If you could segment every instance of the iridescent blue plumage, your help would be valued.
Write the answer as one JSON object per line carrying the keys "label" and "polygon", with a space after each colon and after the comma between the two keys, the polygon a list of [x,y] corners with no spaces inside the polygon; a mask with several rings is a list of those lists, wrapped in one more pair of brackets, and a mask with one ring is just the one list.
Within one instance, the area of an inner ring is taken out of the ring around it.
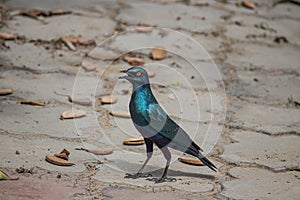
{"label": "iridescent blue plumage", "polygon": [[150,121],[149,112],[153,106],[153,105],[157,104],[156,100],[152,98],[152,93],[149,84],[145,84],[137,88],[136,89],[133,93],[131,99],[129,107],[131,113],[136,113],[132,116],[132,120],[138,125],[141,126],[145,126],[149,124],[148,122]]}
{"label": "iridescent blue plumage", "polygon": [[196,144],[192,140],[184,130],[175,122],[171,119],[158,103],[151,90],[147,73],[144,69],[138,67],[134,67],[122,72],[128,75],[120,78],[126,79],[133,84],[133,90],[129,106],[131,117],[134,124],[138,131],[141,133],[145,140],[147,153],[147,159],[136,175],[127,174],[126,178],[137,178],[145,176],[142,172],[152,155],[153,149],[153,143],[157,145],[162,151],[167,161],[167,163],[162,177],[155,179],[155,182],[172,181],[177,179],[166,177],[171,158],[170,152],[168,148],[172,148],[182,152],[187,153],[196,157],[212,170],[216,171],[216,166],[201,154],[202,149]]}

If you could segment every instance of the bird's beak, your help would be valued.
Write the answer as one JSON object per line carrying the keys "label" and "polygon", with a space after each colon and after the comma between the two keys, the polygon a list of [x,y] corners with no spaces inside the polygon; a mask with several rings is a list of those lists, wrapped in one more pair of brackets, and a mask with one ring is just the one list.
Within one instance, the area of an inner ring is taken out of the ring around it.
{"label": "bird's beak", "polygon": [[[119,77],[119,79],[127,79],[128,76],[126,74],[126,76]],[[120,70],[121,73],[126,73],[127,74],[127,70]]]}

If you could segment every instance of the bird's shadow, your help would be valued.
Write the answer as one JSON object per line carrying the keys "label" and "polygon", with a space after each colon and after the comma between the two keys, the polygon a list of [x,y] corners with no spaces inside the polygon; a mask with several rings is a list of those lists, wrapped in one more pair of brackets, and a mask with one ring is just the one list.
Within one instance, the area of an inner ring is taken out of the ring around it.
{"label": "bird's shadow", "polygon": [[[173,170],[171,167],[172,167],[171,165],[169,169],[168,172],[168,176],[173,177],[180,177],[178,176],[185,177],[190,177],[206,179],[212,180],[215,179],[215,176],[206,174],[197,173],[180,171],[181,170]],[[135,173],[139,170],[142,165],[142,163],[140,164],[138,164],[126,161],[127,160],[115,160],[114,163],[118,168],[126,173]],[[159,177],[163,174],[164,168],[159,168],[155,166],[151,165],[147,165],[145,168],[144,173],[148,173],[155,177]],[[200,169],[195,166],[195,170]]]}

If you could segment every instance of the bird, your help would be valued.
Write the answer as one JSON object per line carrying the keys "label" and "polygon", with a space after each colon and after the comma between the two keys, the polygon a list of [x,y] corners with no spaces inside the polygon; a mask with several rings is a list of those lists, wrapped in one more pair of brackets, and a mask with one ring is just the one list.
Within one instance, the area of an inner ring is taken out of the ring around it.
{"label": "bird", "polygon": [[[143,137],[146,145],[147,158],[137,173],[133,174],[127,173],[125,177],[135,179],[145,177],[147,177],[147,180],[153,181],[156,183],[177,181],[175,180],[177,179],[168,177],[167,174],[171,160],[171,154],[169,148],[171,148],[191,155],[202,161],[207,167],[216,172],[217,167],[200,152],[203,151],[175,121],[171,119],[164,109],[159,104],[152,92],[147,71],[140,66],[136,67],[132,67],[126,70],[122,70],[119,72],[127,74],[118,78],[125,79],[132,84],[132,92],[129,104],[129,109],[132,121],[135,127]],[[166,160],[166,164],[162,176],[158,178],[148,178],[153,175],[143,173],[143,171],[148,162],[151,158],[153,153],[153,144],[155,144],[162,152]]]}

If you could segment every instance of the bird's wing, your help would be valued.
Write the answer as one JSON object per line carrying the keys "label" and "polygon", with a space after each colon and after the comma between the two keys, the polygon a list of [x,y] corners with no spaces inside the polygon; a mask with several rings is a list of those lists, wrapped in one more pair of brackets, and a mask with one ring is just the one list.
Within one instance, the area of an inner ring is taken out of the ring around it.
{"label": "bird's wing", "polygon": [[163,135],[165,137],[169,138],[171,143],[170,142],[170,147],[183,151],[184,151],[189,148],[196,152],[201,151],[203,151],[197,144],[193,142],[193,141],[187,133],[175,122],[170,118],[168,116],[168,119],[165,126],[160,132],[159,134]]}
{"label": "bird's wing", "polygon": [[189,148],[193,148],[195,151],[202,150],[198,145],[194,143],[187,133],[175,122],[172,120],[160,106],[159,104],[154,104],[150,106],[149,106],[148,110],[150,122],[149,125],[151,128],[156,130],[157,134],[159,134],[159,136],[163,137],[168,140],[169,140],[171,147],[179,150],[184,151]]}
{"label": "bird's wing", "polygon": [[149,117],[148,121],[148,125],[153,128],[157,131],[157,133],[161,131],[165,125],[168,118],[167,114],[164,111],[160,106],[159,104],[155,103],[154,104],[150,104],[147,109],[147,112]]}

